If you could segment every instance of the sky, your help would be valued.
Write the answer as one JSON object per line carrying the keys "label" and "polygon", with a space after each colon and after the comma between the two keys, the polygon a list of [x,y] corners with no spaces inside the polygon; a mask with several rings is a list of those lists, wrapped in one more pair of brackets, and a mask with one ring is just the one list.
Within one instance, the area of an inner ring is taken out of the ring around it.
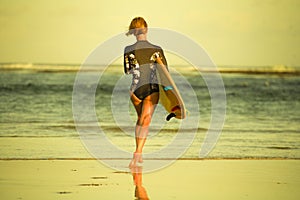
{"label": "sky", "polygon": [[[147,20],[149,27],[171,29],[187,36],[204,48],[217,65],[242,65],[246,66],[279,65],[300,66],[300,0],[294,0],[163,0],[142,0],[136,1],[112,0],[106,1],[98,0],[0,0],[0,62],[51,63],[79,64],[100,44],[108,40],[115,35],[125,32],[132,18],[138,16],[142,16]],[[124,40],[128,39],[124,34]]]}

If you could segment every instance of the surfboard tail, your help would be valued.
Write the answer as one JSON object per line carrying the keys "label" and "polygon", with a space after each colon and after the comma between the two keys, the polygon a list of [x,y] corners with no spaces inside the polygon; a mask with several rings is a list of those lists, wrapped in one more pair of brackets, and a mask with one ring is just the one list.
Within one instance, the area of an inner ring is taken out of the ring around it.
{"label": "surfboard tail", "polygon": [[160,87],[160,101],[163,106],[169,114],[166,118],[167,122],[168,121],[174,117],[178,119],[183,119],[186,117],[186,113],[184,104],[180,94],[169,72],[166,67],[161,60],[159,52],[155,52],[151,57],[151,61],[153,61],[157,63],[158,79]]}

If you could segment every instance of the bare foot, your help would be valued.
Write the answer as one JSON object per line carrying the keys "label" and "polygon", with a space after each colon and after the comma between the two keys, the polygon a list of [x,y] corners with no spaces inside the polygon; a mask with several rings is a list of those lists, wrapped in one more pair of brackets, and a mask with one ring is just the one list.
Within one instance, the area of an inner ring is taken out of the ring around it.
{"label": "bare foot", "polygon": [[141,166],[143,162],[142,155],[142,153],[137,153],[136,151],[133,155],[133,158],[129,164],[129,168],[132,168],[137,166]]}

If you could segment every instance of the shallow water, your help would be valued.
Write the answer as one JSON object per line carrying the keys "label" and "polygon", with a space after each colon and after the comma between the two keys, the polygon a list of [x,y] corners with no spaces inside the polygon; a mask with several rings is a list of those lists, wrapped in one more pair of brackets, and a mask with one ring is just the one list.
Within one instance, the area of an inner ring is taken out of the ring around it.
{"label": "shallow water", "polygon": [[[79,140],[79,136],[75,128],[72,109],[72,95],[76,72],[54,72],[23,69],[21,70],[1,70],[0,75],[0,141],[1,147],[0,158],[25,158],[84,157],[88,156]],[[238,74],[225,72],[222,76],[225,85],[226,97],[226,119],[222,133],[214,150],[208,155],[212,158],[300,158],[300,79],[298,75]],[[123,77],[120,65],[120,72],[105,71],[96,89],[95,106],[99,124],[109,140],[126,151],[133,151],[134,147],[133,130],[135,118],[134,108],[129,103],[124,105],[130,112],[127,124],[118,124],[112,111],[112,94],[118,81],[122,76],[125,83],[130,84],[130,77]],[[200,113],[200,118],[196,135],[191,145],[182,157],[187,158],[197,158],[206,133],[210,126],[211,112],[211,99],[204,81],[199,75],[192,72],[185,73],[183,77],[191,86],[196,95],[197,103],[191,101],[189,86],[181,83],[182,78],[173,70],[173,77],[177,82],[191,117]],[[145,152],[151,152],[162,148],[173,140],[180,125],[180,121],[174,119],[167,123],[164,120],[166,114],[162,107],[158,106],[151,128],[149,138],[145,147]],[[123,85],[124,88],[116,93],[128,102],[128,94],[127,89],[130,85]],[[195,113],[195,104],[199,105],[199,112]],[[186,128],[182,131],[188,133],[190,129]]]}

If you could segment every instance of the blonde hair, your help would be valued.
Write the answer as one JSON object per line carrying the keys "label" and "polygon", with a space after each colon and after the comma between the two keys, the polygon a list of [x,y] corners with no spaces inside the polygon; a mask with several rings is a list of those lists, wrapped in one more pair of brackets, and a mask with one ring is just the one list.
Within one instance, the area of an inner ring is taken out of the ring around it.
{"label": "blonde hair", "polygon": [[145,34],[147,32],[147,28],[148,26],[145,20],[143,19],[145,18],[139,17],[135,17],[131,22],[129,26],[129,29],[127,33],[125,34],[128,36],[132,34],[135,36],[139,35],[140,34]]}

